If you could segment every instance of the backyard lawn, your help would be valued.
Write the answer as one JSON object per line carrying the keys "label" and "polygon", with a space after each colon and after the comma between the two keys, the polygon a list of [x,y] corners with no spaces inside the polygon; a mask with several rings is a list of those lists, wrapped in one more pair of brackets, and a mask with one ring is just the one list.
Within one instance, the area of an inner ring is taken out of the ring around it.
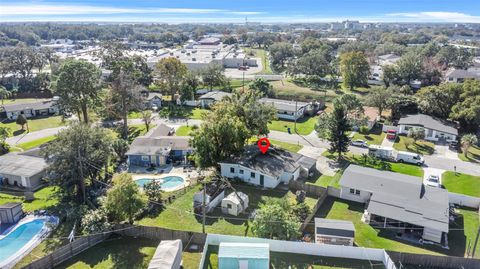
{"label": "backyard lawn", "polygon": [[442,183],[449,192],[457,193],[471,196],[480,197],[480,177],[478,176],[469,175],[460,173],[456,173],[451,171],[447,171],[442,174]]}
{"label": "backyard lawn", "polygon": [[175,131],[175,135],[178,136],[190,136],[190,132],[192,132],[192,126],[181,126]]}
{"label": "backyard lawn", "polygon": [[[423,177],[423,173],[424,173],[422,168],[418,166],[410,164],[402,163],[389,162],[377,160],[373,163],[366,161],[362,155],[356,155],[349,152],[344,155],[344,160],[348,163],[356,164],[362,166],[369,167],[381,170],[385,170],[419,177]],[[336,159],[338,155],[326,151],[321,155],[331,159]]]}
{"label": "backyard lawn", "polygon": [[274,140],[268,140],[270,141],[272,145],[277,146],[285,150],[293,152],[297,152],[303,148],[303,145],[296,144],[285,142]]}
{"label": "backyard lawn", "polygon": [[[157,226],[177,230],[182,230],[200,232],[202,231],[202,220],[201,216],[195,216],[193,210],[193,196],[196,191],[200,190],[200,186],[197,186],[178,198],[171,204],[167,205],[165,210],[156,216],[147,217],[141,220],[136,222],[136,224],[150,226]],[[207,215],[206,228],[206,233],[213,233],[246,236],[252,236],[248,221],[235,219],[225,219],[219,208],[211,214]],[[284,190],[272,189],[274,190],[263,190],[256,187],[243,184],[234,184],[234,187],[237,191],[246,193],[249,197],[249,204],[248,211],[249,213],[258,208],[262,202],[268,197],[275,199],[287,199],[293,202],[295,201],[295,195],[291,192]],[[315,204],[317,199],[307,197],[306,202],[312,209]],[[237,218],[248,218],[245,214]]]}
{"label": "backyard lawn", "polygon": [[28,212],[40,209],[46,209],[50,207],[54,206],[59,202],[54,195],[55,191],[56,191],[56,187],[46,187],[39,190],[34,193],[35,200],[31,202],[24,202],[24,196],[18,196],[2,193],[0,191],[0,204],[11,202],[23,202],[23,209]]}
{"label": "backyard lawn", "polygon": [[480,162],[480,147],[474,146],[473,146],[469,148],[467,157],[464,153],[459,153],[458,156],[461,160],[465,161],[474,162]]}
{"label": "backyard lawn", "polygon": [[[27,119],[30,133],[31,132],[38,131],[44,129],[58,127],[66,124],[63,120],[62,122],[62,116],[53,116],[51,117],[31,119]],[[12,135],[19,135],[26,132],[26,130],[22,131],[20,125],[17,125],[15,121],[11,121],[13,122],[4,123],[0,123],[0,127],[6,127],[10,128]]]}
{"label": "backyard lawn", "polygon": [[171,108],[167,107],[163,107],[159,112],[159,116],[162,117],[184,118],[193,119],[202,119],[202,113],[208,111],[207,109],[188,107],[184,106],[180,107],[176,106],[174,106]]}
{"label": "backyard lawn", "polygon": [[309,87],[304,87],[296,84],[290,81],[284,80],[279,81],[274,81],[270,82],[276,94],[276,97],[280,99],[290,100],[294,99],[300,101],[311,101],[312,99],[319,100],[325,100],[328,102],[338,95],[332,90],[328,90],[326,93],[322,91],[313,89]]}
{"label": "backyard lawn", "polygon": [[[395,232],[387,229],[376,229],[369,225],[362,222],[361,219],[364,209],[364,204],[328,197],[322,205],[316,215],[322,218],[347,220],[353,222],[355,227],[355,244],[361,247],[365,247],[380,248],[402,252],[407,252],[419,254],[433,254],[437,255],[444,254],[458,255],[462,256],[465,250],[465,246],[459,246],[465,239],[449,237],[450,249],[449,251],[439,247],[429,246],[425,248],[415,244],[405,243],[399,239],[395,238]],[[469,222],[468,226],[476,223],[470,224],[470,220],[465,220]],[[476,226],[478,229],[478,218]],[[461,242],[454,242],[458,240]]]}
{"label": "backyard lawn", "polygon": [[[318,121],[318,117],[305,117],[303,118],[298,120],[296,124],[297,130],[297,132],[301,135],[307,135],[311,133],[314,129],[315,125]],[[295,125],[294,121],[280,120],[274,120],[276,121],[272,121],[272,123],[268,124],[268,126],[269,130],[273,130],[277,131],[288,132],[288,128],[290,128],[292,133],[295,133],[294,126]]]}
{"label": "backyard lawn", "polygon": [[333,176],[322,174],[314,180],[309,180],[308,179],[307,184],[318,185],[316,186],[326,187],[330,186],[338,188],[340,187],[339,182],[340,179],[344,171],[344,169],[340,169],[340,170],[336,172]]}
{"label": "backyard lawn", "polygon": [[[418,140],[415,144],[412,138],[406,136],[400,135],[395,142],[393,147],[398,150],[401,151],[407,151],[417,153],[424,155],[429,155],[433,154],[434,150],[434,144],[431,142],[423,140]],[[406,144],[410,144],[408,146],[408,148]]]}
{"label": "backyard lawn", "polygon": [[352,140],[362,140],[366,141],[369,145],[381,145],[386,135],[382,130],[381,126],[380,125],[376,125],[368,134],[362,134],[358,132],[356,132],[352,138]]}

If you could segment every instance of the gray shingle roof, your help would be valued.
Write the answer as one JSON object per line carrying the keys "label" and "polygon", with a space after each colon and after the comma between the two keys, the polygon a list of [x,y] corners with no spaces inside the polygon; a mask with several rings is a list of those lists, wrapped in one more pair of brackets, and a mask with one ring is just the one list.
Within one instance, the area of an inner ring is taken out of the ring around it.
{"label": "gray shingle roof", "polygon": [[147,137],[143,136],[141,137],[137,137],[130,146],[129,150],[127,151],[126,155],[157,155],[165,153],[171,150],[190,150],[191,148],[189,145],[189,137],[166,136],[152,137]]}
{"label": "gray shingle roof", "polygon": [[47,167],[47,164],[43,158],[36,157],[11,153],[9,153],[4,155],[0,156],[0,174],[9,175],[14,175],[19,176],[30,177],[35,175],[39,173],[43,173]]}
{"label": "gray shingle roof", "polygon": [[211,99],[216,101],[220,101],[225,97],[229,97],[233,94],[229,93],[220,91],[213,91],[206,93],[199,97],[199,99]]}
{"label": "gray shingle roof", "polygon": [[148,137],[153,137],[151,138],[162,136],[169,136],[172,132],[172,128],[162,123],[163,124],[159,124],[157,127],[147,134]]}
{"label": "gray shingle roof", "polygon": [[340,185],[351,188],[367,191],[372,193],[368,206],[367,211],[373,214],[420,226],[427,227],[441,231],[448,232],[449,203],[448,196],[448,192],[444,189],[429,187],[424,186],[421,178],[385,171],[378,170],[354,165],[350,165],[345,171],[340,180]]}
{"label": "gray shingle roof", "polygon": [[39,110],[43,109],[47,109],[55,105],[55,101],[49,100],[47,101],[36,102],[30,103],[21,103],[15,104],[3,105],[3,107],[6,112],[17,111],[28,109]]}
{"label": "gray shingle roof", "polygon": [[258,100],[260,101],[259,102],[266,104],[270,104],[274,106],[277,110],[284,111],[288,111],[292,112],[297,111],[300,109],[309,105],[309,103],[302,102],[298,102],[286,100],[277,99],[269,98],[262,98]]}
{"label": "gray shingle roof", "polygon": [[422,114],[413,114],[411,115],[407,115],[401,118],[398,123],[400,125],[407,125],[418,126],[443,132],[451,134],[458,135],[458,131],[455,127],[455,124],[451,122],[446,122],[428,115]]}
{"label": "gray shingle roof", "polygon": [[333,219],[315,218],[315,224],[316,234],[331,235],[331,236],[354,237],[355,228],[352,222],[350,221],[339,220]]}
{"label": "gray shingle roof", "polygon": [[271,176],[276,177],[280,176],[284,172],[295,172],[299,167],[303,167],[307,169],[310,169],[315,166],[316,160],[312,158],[300,154],[287,151],[274,147],[270,147],[266,154],[262,154],[256,145],[250,145],[245,147],[245,149],[243,153],[236,157],[223,161],[223,163],[229,163],[238,164]]}

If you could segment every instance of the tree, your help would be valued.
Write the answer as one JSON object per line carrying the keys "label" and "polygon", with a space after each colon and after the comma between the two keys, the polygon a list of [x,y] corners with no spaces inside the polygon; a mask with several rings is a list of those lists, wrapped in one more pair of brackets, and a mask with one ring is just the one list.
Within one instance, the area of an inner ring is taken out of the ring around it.
{"label": "tree", "polygon": [[179,92],[184,79],[187,73],[187,69],[186,65],[179,60],[173,57],[170,57],[161,59],[155,66],[155,71],[157,75],[157,80],[154,82],[159,86],[165,91],[170,92],[172,103],[175,99],[175,94]]}
{"label": "tree", "polygon": [[317,49],[308,52],[299,58],[294,66],[297,73],[304,74],[309,81],[313,83],[318,85],[322,80],[322,78],[329,74],[330,64],[331,61],[330,50]]}
{"label": "tree", "polygon": [[248,85],[249,89],[255,90],[261,93],[262,93],[263,96],[268,97],[275,97],[275,93],[272,86],[269,82],[262,78],[258,78],[254,80]]}
{"label": "tree", "polygon": [[366,85],[368,81],[368,76],[370,71],[370,67],[366,58],[364,54],[360,52],[348,52],[340,55],[340,70],[342,75],[344,88],[350,88],[350,90],[354,90],[355,87],[362,86]]}
{"label": "tree", "polygon": [[25,130],[25,125],[27,128],[27,132],[29,132],[28,123],[27,119],[26,118],[23,114],[21,114],[17,116],[16,123],[17,124],[21,126],[21,130]]}
{"label": "tree", "polygon": [[150,181],[144,185],[143,190],[149,201],[154,203],[158,205],[162,203],[162,191],[161,184],[160,180],[152,180]]}
{"label": "tree", "polygon": [[65,111],[76,112],[80,115],[80,111],[83,115],[83,120],[86,124],[89,122],[88,113],[88,108],[91,106],[95,106],[100,102],[99,91],[101,71],[92,63],[82,60],[68,60],[60,69],[55,94],[60,97],[59,104]]}
{"label": "tree", "polygon": [[332,112],[322,114],[320,118],[318,123],[315,128],[320,137],[325,138],[330,142],[330,152],[337,152],[339,161],[342,157],[342,153],[347,152],[350,140],[346,132],[351,129],[347,116],[347,110],[344,104],[342,104],[338,99],[334,99],[334,107]]}
{"label": "tree", "polygon": [[417,143],[417,141],[425,138],[425,129],[421,127],[413,127],[408,130],[408,137],[412,138],[413,139],[415,144]]}
{"label": "tree", "polygon": [[10,134],[10,129],[7,127],[1,127],[0,125],[0,156],[9,152],[9,145],[6,141],[6,139]]}
{"label": "tree", "polygon": [[7,90],[4,86],[0,85],[0,96],[2,106],[4,103],[4,99],[6,99],[10,97],[12,95],[10,91]]}
{"label": "tree", "polygon": [[217,64],[212,64],[214,65],[210,65],[206,68],[201,71],[201,75],[203,84],[205,85],[211,90],[215,87],[224,86],[227,80],[227,79],[224,74],[224,69],[221,65]]}
{"label": "tree", "polygon": [[276,66],[278,68],[284,68],[285,66],[285,62],[290,58],[294,56],[293,46],[289,43],[283,42],[277,42],[279,43],[275,43],[269,47],[269,50],[272,61],[272,65]]}
{"label": "tree", "polygon": [[452,109],[457,103],[461,101],[462,88],[461,84],[448,83],[444,83],[437,86],[422,87],[415,95],[415,98],[419,108],[423,113],[442,118],[443,119],[448,119],[451,113]]}
{"label": "tree", "polygon": [[392,93],[392,92],[385,87],[376,87],[371,90],[367,96],[367,104],[370,106],[377,108],[380,116],[381,116],[383,112],[388,105],[389,99]]}
{"label": "tree", "polygon": [[98,208],[100,209],[90,210],[82,217],[81,225],[83,234],[87,235],[106,231],[113,227],[110,223],[109,224],[107,213],[103,208]]}
{"label": "tree", "polygon": [[86,180],[94,181],[100,175],[102,167],[105,167],[112,152],[110,142],[111,138],[109,134],[105,129],[97,127],[92,127],[82,123],[76,123],[57,133],[57,139],[49,143],[42,151],[44,158],[49,165],[48,170],[49,174],[54,175],[51,179],[54,184],[59,185],[66,195],[77,196],[85,203],[86,198]]}
{"label": "tree", "polygon": [[468,157],[469,150],[471,146],[479,144],[478,143],[478,139],[476,135],[472,134],[466,134],[461,137],[462,152],[464,153],[465,157]]}
{"label": "tree", "polygon": [[112,219],[119,222],[127,220],[131,224],[133,224],[134,218],[145,206],[146,198],[141,192],[138,185],[133,180],[131,175],[126,173],[113,175],[113,186],[108,191],[102,205]]}
{"label": "tree", "polygon": [[184,101],[190,100],[194,100],[194,96],[198,87],[199,87],[200,83],[200,82],[197,76],[197,73],[189,71],[185,77],[185,78],[182,85],[180,95],[181,93],[181,100]]}
{"label": "tree", "polygon": [[423,58],[413,52],[409,52],[402,56],[396,63],[396,68],[398,79],[402,81],[406,85],[410,85],[411,81],[421,78],[422,70]]}
{"label": "tree", "polygon": [[252,223],[252,232],[257,237],[281,240],[289,240],[296,239],[300,234],[300,222],[296,216],[291,213],[291,207],[286,200],[268,200],[258,209],[255,215],[255,218]]}
{"label": "tree", "polygon": [[385,84],[386,88],[390,86],[390,84],[395,83],[398,79],[397,69],[396,69],[395,65],[387,65],[383,67],[383,72],[382,79]]}
{"label": "tree", "polygon": [[458,120],[462,126],[466,129],[470,130],[475,131],[479,128],[480,124],[480,81],[474,80],[468,80],[463,83],[463,91],[460,96],[460,102],[456,103],[452,108],[452,113],[450,117],[455,120]]}
{"label": "tree", "polygon": [[151,123],[152,123],[155,118],[150,110],[145,110],[147,111],[142,111],[141,114],[142,121],[144,122],[146,129],[147,133],[149,131]]}
{"label": "tree", "polygon": [[120,139],[114,139],[112,142],[112,147],[119,161],[122,161],[126,159],[126,152],[127,152],[129,148],[129,144],[127,140],[119,138]]}

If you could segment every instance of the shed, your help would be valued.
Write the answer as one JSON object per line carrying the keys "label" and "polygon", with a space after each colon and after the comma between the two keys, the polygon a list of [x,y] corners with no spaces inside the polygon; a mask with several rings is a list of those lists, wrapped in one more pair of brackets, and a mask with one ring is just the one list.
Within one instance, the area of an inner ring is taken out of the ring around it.
{"label": "shed", "polygon": [[218,261],[219,268],[226,269],[269,269],[269,244],[261,243],[226,243],[222,242],[219,246]]}
{"label": "shed", "polygon": [[175,240],[165,240],[161,241],[156,250],[149,264],[148,269],[177,269],[181,268],[182,256],[182,241],[179,239]]}
{"label": "shed", "polygon": [[333,219],[315,218],[315,242],[319,244],[325,244],[340,245],[353,246],[355,231],[355,227],[351,221],[337,220]]}
{"label": "shed", "polygon": [[240,192],[233,192],[230,194],[222,200],[221,205],[222,211],[224,214],[228,214],[236,216],[243,212],[248,208],[249,200],[248,195],[244,193]]}
{"label": "shed", "polygon": [[15,223],[19,221],[23,214],[22,203],[18,203],[12,202],[11,203],[7,203],[0,205],[0,224],[7,223],[7,224],[11,223]]}

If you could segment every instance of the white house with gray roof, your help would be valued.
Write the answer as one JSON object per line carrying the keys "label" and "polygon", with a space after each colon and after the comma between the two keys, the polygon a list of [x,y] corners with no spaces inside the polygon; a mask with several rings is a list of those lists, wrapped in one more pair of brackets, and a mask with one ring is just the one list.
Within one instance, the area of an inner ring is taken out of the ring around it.
{"label": "white house with gray roof", "polygon": [[453,141],[457,139],[458,131],[454,123],[441,120],[428,115],[422,114],[414,114],[412,115],[408,115],[401,117],[398,123],[399,129],[399,134],[408,134],[408,129],[415,127],[421,127],[425,129],[425,140],[435,141],[444,140],[449,141]]}
{"label": "white house with gray roof", "polygon": [[233,158],[219,163],[221,170],[221,175],[231,179],[239,179],[247,183],[267,188],[275,188],[281,183],[288,184],[290,180],[296,180],[302,177],[308,177],[315,167],[316,163],[315,159],[300,154],[287,151],[274,147],[270,147],[266,154],[262,154],[256,145],[250,145],[245,148],[243,153]]}
{"label": "white house with gray roof", "polygon": [[306,112],[313,109],[311,103],[300,102],[294,101],[285,100],[269,98],[262,98],[258,101],[264,104],[270,104],[274,106],[277,111],[277,117],[280,119],[293,120],[297,120],[305,115]]}
{"label": "white house with gray roof", "polygon": [[17,153],[9,153],[4,155],[0,156],[0,185],[22,187],[32,191],[37,189],[43,185],[41,181],[46,175],[47,164],[43,158]]}
{"label": "white house with gray roof", "polygon": [[465,70],[463,69],[452,69],[446,72],[445,76],[445,80],[446,82],[455,83],[462,83],[467,79],[471,79],[480,80],[480,70],[479,68],[472,67]]}
{"label": "white house with gray roof", "polygon": [[59,115],[59,109],[56,103],[56,101],[52,100],[47,100],[45,101],[35,102],[29,103],[25,103],[9,104],[1,106],[6,114],[6,118],[10,120],[16,120],[19,115],[23,115],[25,118],[29,118],[43,116]]}
{"label": "white house with gray roof", "polygon": [[421,178],[392,172],[363,167],[351,164],[344,172],[339,182],[341,189],[339,198],[367,204],[362,220],[367,223],[374,224],[383,228],[394,228],[408,238],[417,238],[443,244],[449,230],[449,200],[447,190],[439,188],[424,186]]}
{"label": "white house with gray roof", "polygon": [[200,104],[202,108],[206,108],[211,106],[212,105],[216,102],[218,102],[227,97],[229,97],[233,95],[230,93],[219,91],[211,91],[209,92],[208,92],[199,97]]}

